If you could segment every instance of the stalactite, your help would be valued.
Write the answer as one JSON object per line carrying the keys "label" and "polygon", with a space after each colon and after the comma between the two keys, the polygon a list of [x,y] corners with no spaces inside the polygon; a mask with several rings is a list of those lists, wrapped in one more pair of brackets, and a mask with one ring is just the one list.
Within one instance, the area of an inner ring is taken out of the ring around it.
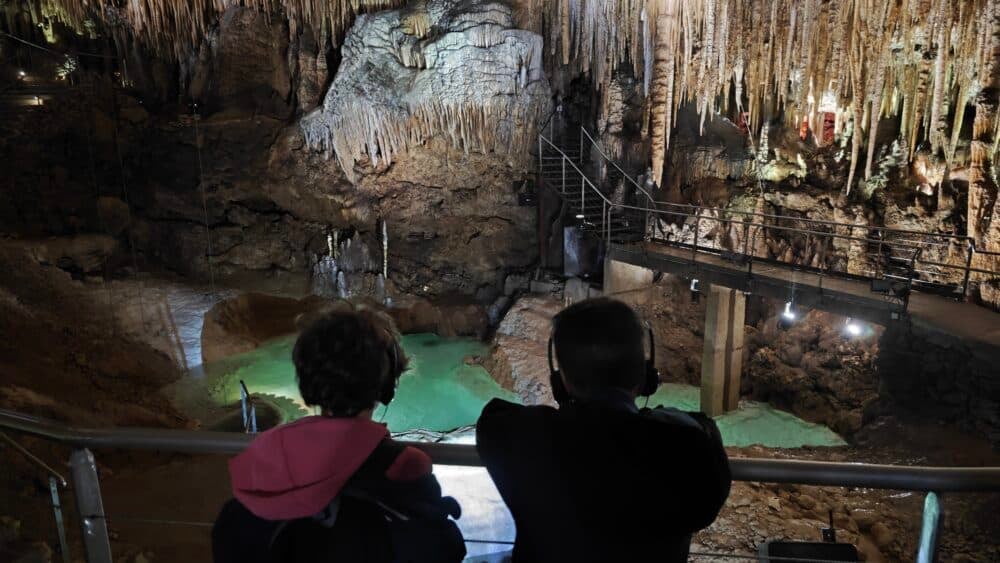
{"label": "stalactite", "polygon": [[657,185],[662,185],[662,177],[665,153],[669,145],[670,123],[673,110],[673,85],[675,70],[675,51],[669,48],[672,39],[677,33],[677,1],[667,0],[656,17],[656,46],[654,51],[658,56],[653,65],[653,83],[651,87],[651,113],[652,123],[651,127],[652,167],[653,178]]}
{"label": "stalactite", "polygon": [[[565,76],[588,74],[605,103],[609,86],[619,66],[629,64],[650,100],[650,137],[666,150],[675,114],[683,103],[693,102],[705,123],[726,101],[732,87],[742,107],[745,96],[750,126],[756,132],[764,126],[765,104],[781,108],[788,125],[819,124],[818,107],[829,96],[839,117],[849,108],[853,112],[852,169],[866,144],[865,177],[872,174],[879,117],[899,114],[903,120],[900,137],[911,159],[920,141],[927,139],[933,151],[950,159],[956,152],[965,106],[977,99],[978,90],[968,86],[997,55],[986,47],[997,32],[993,18],[983,16],[995,7],[995,0],[630,0],[518,0],[517,23],[545,35],[548,42],[544,65],[566,68]],[[80,30],[88,16],[124,24],[137,39],[160,53],[179,59],[201,40],[218,15],[234,4],[269,12],[282,12],[299,28],[326,29],[331,44],[336,42],[357,13],[391,7],[441,5],[441,0],[139,0],[36,0],[37,21],[54,17]],[[393,153],[411,139],[387,130],[369,140]],[[408,34],[423,37],[431,30],[419,8],[407,23]],[[417,69],[427,64],[417,50],[401,47],[397,57]],[[501,38],[486,25],[475,40],[478,46],[492,45]],[[374,114],[365,118],[372,126],[385,126],[384,118]],[[654,169],[661,172],[663,156],[654,151]],[[666,13],[671,13],[669,26],[661,24]],[[525,63],[526,67],[541,66],[542,60]],[[1000,125],[994,116],[990,125],[995,132]],[[471,139],[475,132],[457,133]]]}

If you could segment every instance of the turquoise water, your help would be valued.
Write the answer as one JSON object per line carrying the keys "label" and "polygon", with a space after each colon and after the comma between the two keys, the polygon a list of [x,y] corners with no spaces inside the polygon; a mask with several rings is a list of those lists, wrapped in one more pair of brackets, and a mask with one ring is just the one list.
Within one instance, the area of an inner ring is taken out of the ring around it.
{"label": "turquoise water", "polygon": [[[488,346],[476,340],[467,338],[445,338],[432,334],[413,334],[402,336],[402,344],[410,360],[410,368],[401,378],[394,402],[387,408],[381,406],[374,412],[374,419],[385,421],[393,432],[421,429],[436,431],[446,431],[475,423],[483,406],[494,397],[519,402],[514,394],[500,387],[483,367],[464,363],[467,357],[486,355]],[[291,358],[294,336],[273,341],[252,352],[233,357],[210,368],[208,394],[214,404],[231,405],[239,400],[239,381],[243,379],[253,394],[271,396],[266,399],[280,409],[285,420],[292,420],[311,413],[299,396]],[[740,410],[715,418],[727,446],[742,447],[757,444],[770,447],[787,448],[806,446],[838,446],[846,444],[839,436],[824,426],[808,423],[790,414],[761,403],[743,401]],[[699,410],[699,389],[688,385],[664,384],[649,401],[650,406],[664,405],[684,410]],[[640,399],[638,403],[641,407],[646,400]]]}
{"label": "turquoise water", "polygon": [[[476,365],[467,365],[464,359],[470,356],[482,356],[488,353],[488,346],[474,339],[464,338],[445,338],[432,334],[412,334],[402,336],[402,345],[410,360],[410,369],[402,376],[394,399],[388,409],[381,406],[374,412],[374,419],[386,422],[393,433],[416,429],[444,431],[474,423],[485,404],[495,396],[516,402],[516,396],[500,387],[483,367]],[[294,336],[274,340],[252,352],[234,357],[212,367],[211,372],[217,374],[209,388],[212,399],[219,404],[231,404],[239,400],[239,381],[243,379],[251,393],[285,398],[274,401],[287,419],[294,419],[311,413],[300,397],[291,360]]]}
{"label": "turquoise water", "polygon": [[[779,448],[793,448],[807,446],[842,446],[847,444],[841,437],[825,426],[807,422],[787,412],[775,409],[766,404],[752,401],[742,401],[739,409],[715,418],[725,445],[733,447],[742,447],[757,445]],[[649,406],[667,406],[687,411],[698,411],[700,402],[700,389],[694,386],[668,383],[662,385],[649,401]],[[636,402],[642,407],[645,403],[645,399],[641,399]]]}

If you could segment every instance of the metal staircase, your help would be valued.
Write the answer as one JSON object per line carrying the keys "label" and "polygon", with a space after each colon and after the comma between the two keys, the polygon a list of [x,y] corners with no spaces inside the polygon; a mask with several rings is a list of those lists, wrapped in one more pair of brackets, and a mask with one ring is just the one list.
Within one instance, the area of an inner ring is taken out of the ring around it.
{"label": "metal staircase", "polygon": [[[577,225],[588,236],[607,242],[621,244],[640,242],[645,238],[648,214],[645,210],[637,208],[634,201],[614,201],[612,193],[615,177],[610,175],[602,182],[596,179],[599,175],[589,171],[595,166],[584,158],[590,151],[583,150],[595,142],[580,126],[556,123],[551,127],[548,135],[539,135],[539,184],[559,196],[562,203],[562,216],[565,225]],[[618,177],[635,184],[623,171]],[[643,195],[651,204],[652,199]]]}

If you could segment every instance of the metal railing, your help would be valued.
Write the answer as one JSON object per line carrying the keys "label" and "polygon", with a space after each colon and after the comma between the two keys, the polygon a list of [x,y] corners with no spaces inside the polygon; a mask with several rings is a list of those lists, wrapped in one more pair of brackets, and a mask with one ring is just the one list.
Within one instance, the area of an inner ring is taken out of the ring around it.
{"label": "metal railing", "polygon": [[[634,226],[616,217],[639,217],[645,224],[644,241],[691,249],[693,261],[700,252],[727,255],[752,267],[753,261],[781,263],[797,269],[855,279],[896,281],[904,285],[906,294],[910,289],[943,294],[956,298],[966,299],[973,282],[1000,278],[1000,272],[993,263],[1000,262],[1000,253],[978,250],[970,236],[942,233],[934,233],[742,210],[658,201],[616,164],[587,132],[581,129],[603,159],[614,165],[624,178],[640,191],[648,203],[641,205],[613,202],[558,145],[544,135],[539,135],[540,162],[544,163],[545,148],[558,160],[563,170],[561,179],[546,182],[576,205],[577,196],[568,192],[566,182],[580,176],[579,213],[584,228],[607,243],[639,242],[629,235]],[[785,245],[777,249],[767,246],[774,241]],[[784,257],[783,253],[791,253],[791,260]],[[852,263],[851,256],[862,258]]]}
{"label": "metal railing", "polygon": [[[0,408],[0,427],[54,441],[74,448],[70,463],[80,522],[88,563],[104,563],[112,560],[96,462],[91,450],[102,448],[209,454],[234,454],[243,450],[254,438],[252,434],[165,429],[135,428],[92,429],[68,427],[46,419]],[[925,510],[919,561],[933,561],[940,524],[940,512],[936,507],[941,493],[980,492],[1000,492],[1000,467],[922,467],[754,458],[732,458],[730,464],[734,480],[765,483],[902,490],[928,493],[928,506],[933,501],[934,510]],[[413,442],[407,444],[429,453],[436,465],[482,466],[474,445]]]}

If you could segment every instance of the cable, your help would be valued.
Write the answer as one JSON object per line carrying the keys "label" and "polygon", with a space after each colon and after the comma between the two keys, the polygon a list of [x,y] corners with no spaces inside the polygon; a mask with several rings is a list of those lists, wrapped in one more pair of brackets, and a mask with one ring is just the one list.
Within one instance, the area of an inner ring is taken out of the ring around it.
{"label": "cable", "polygon": [[207,198],[204,183],[204,177],[201,144],[201,137],[199,124],[201,115],[197,113],[198,107],[195,103],[194,108],[195,112],[194,119],[196,138],[196,146],[199,174],[199,183],[204,215],[204,223],[206,231],[206,260],[209,272],[211,289],[214,295],[216,291],[214,277],[214,271],[212,263],[212,249],[211,236],[207,206]]}
{"label": "cable", "polygon": [[[102,191],[97,178],[90,124],[89,121],[84,128],[86,132],[88,153],[91,175],[97,198],[97,218],[99,230],[107,234],[100,207],[100,199],[102,195]],[[109,322],[112,334],[117,334],[117,329],[116,324],[117,319],[114,312],[112,291],[107,279],[108,273],[108,255],[104,255],[103,266],[104,270],[102,284],[107,291]],[[95,95],[93,77],[88,77],[88,83],[90,87],[89,98],[91,109],[93,109]]]}
{"label": "cable", "polygon": [[114,56],[97,54],[93,53],[81,52],[65,53],[53,50],[16,36],[6,32],[0,31],[0,35],[3,35],[21,43],[43,51],[60,57],[73,56],[82,56],[105,59],[118,59]]}
{"label": "cable", "polygon": [[128,238],[133,265],[134,273],[139,284],[139,304],[140,320],[142,324],[142,332],[146,330],[144,310],[143,287],[143,282],[139,274],[138,262],[133,235],[134,226],[132,218],[131,207],[123,161],[120,145],[119,130],[118,125],[120,114],[117,99],[117,94],[112,87],[112,102],[114,113],[114,139],[117,158],[119,166],[123,193],[127,209],[128,233]]}

